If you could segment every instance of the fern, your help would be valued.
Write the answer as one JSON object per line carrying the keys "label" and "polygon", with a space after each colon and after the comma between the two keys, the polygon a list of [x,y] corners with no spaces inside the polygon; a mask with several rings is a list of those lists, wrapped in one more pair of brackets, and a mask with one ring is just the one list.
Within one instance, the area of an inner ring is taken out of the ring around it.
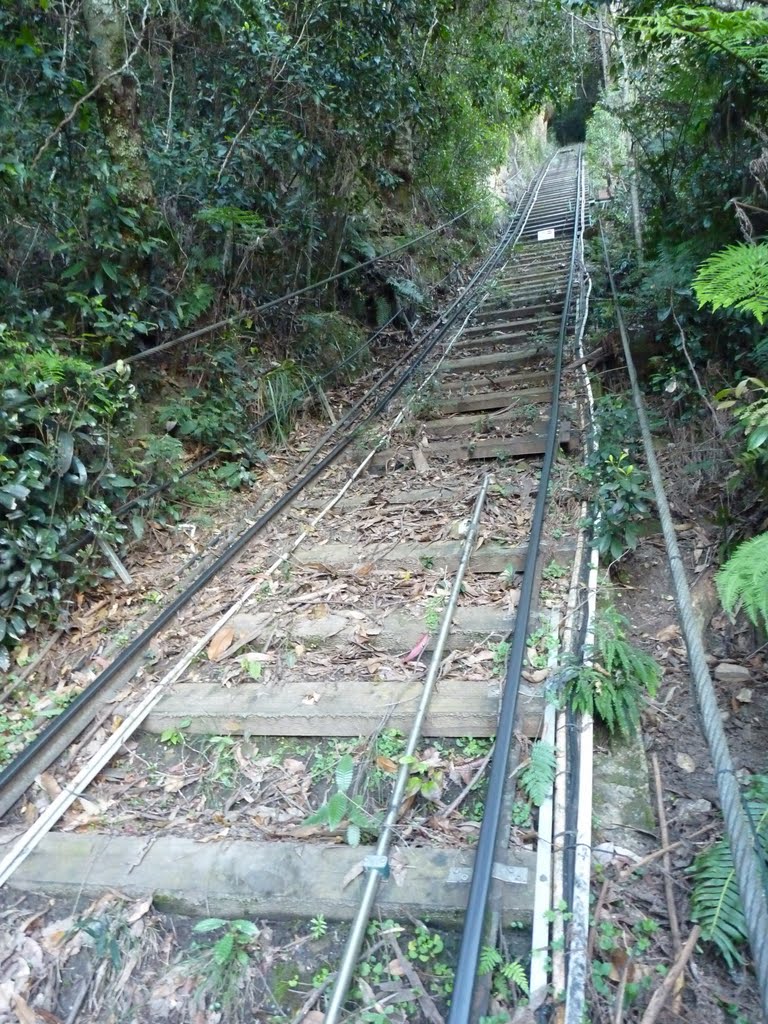
{"label": "fern", "polygon": [[741,608],[754,625],[768,627],[768,532],[741,543],[716,575],[716,585],[721,602],[727,613],[732,616]]}
{"label": "fern", "polygon": [[[689,870],[693,878],[693,888],[691,896],[691,918],[701,925],[703,938],[714,943],[731,970],[743,962],[740,950],[747,940],[746,926],[730,849],[726,839],[722,838],[698,855]],[[757,836],[764,840],[768,835],[768,776],[755,776],[746,795],[746,804]],[[768,857],[764,842],[759,846],[767,869]]]}
{"label": "fern", "polygon": [[657,691],[660,679],[660,669],[652,658],[634,646],[626,637],[627,620],[613,608],[607,608],[600,617],[595,631],[594,666],[583,666],[566,684],[565,697],[575,711],[600,718],[612,734],[618,732],[625,736],[632,735],[638,728],[643,696],[647,693],[652,698]]}
{"label": "fern", "polygon": [[529,763],[522,771],[519,778],[520,786],[535,806],[540,807],[552,789],[555,773],[555,747],[551,744],[538,740],[532,747]]}
{"label": "fern", "polygon": [[521,963],[516,960],[504,965],[501,972],[505,980],[517,986],[525,995],[529,995],[529,986],[525,970]]}
{"label": "fern", "polygon": [[728,246],[708,258],[700,267],[694,279],[693,285],[700,307],[709,303],[714,311],[722,307],[728,307],[752,313],[762,325],[768,312],[768,244],[762,243],[756,245],[741,243]]}
{"label": "fern", "polygon": [[478,975],[483,976],[489,974],[497,967],[502,964],[502,957],[499,951],[494,947],[486,945],[482,947],[478,963]]}
{"label": "fern", "polygon": [[337,788],[340,792],[345,793],[349,790],[353,780],[354,768],[354,761],[351,755],[347,753],[342,756],[337,764],[335,771],[335,779]]}

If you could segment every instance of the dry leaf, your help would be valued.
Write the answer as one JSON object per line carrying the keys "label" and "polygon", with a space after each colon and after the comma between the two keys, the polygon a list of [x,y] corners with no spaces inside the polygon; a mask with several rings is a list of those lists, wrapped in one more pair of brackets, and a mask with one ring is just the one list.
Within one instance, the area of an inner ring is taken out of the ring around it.
{"label": "dry leaf", "polygon": [[676,756],[676,763],[685,773],[692,774],[696,769],[696,765],[691,756],[685,753],[678,753]]}
{"label": "dry leaf", "polygon": [[207,654],[210,661],[216,661],[220,659],[234,641],[235,633],[233,627],[225,626],[215,635],[208,648]]}
{"label": "dry leaf", "polygon": [[419,474],[422,475],[428,474],[430,470],[427,460],[420,448],[417,448],[413,451],[412,456],[414,467]]}
{"label": "dry leaf", "polygon": [[364,869],[364,862],[361,860],[356,863],[345,875],[342,881],[342,889],[346,888],[350,883],[360,875],[361,875]]}
{"label": "dry leaf", "polygon": [[153,897],[148,897],[134,903],[129,910],[126,916],[126,920],[128,924],[132,924],[144,917],[152,907]]}
{"label": "dry leaf", "polygon": [[376,756],[376,765],[382,770],[389,773],[395,774],[398,769],[397,763],[389,757],[381,756]]}
{"label": "dry leaf", "polygon": [[308,705],[313,705],[318,703],[320,699],[320,694],[316,692],[311,692],[304,697],[301,704]]}
{"label": "dry leaf", "polygon": [[752,703],[752,690],[748,688],[742,688],[735,696],[735,700],[741,703]]}
{"label": "dry leaf", "polygon": [[668,642],[679,637],[680,635],[680,629],[678,625],[673,623],[661,629],[656,635],[655,638],[658,642]]}
{"label": "dry leaf", "polygon": [[425,649],[429,641],[429,633],[424,633],[414,646],[411,651],[402,657],[401,661],[406,664],[413,661],[417,660],[421,655]]}
{"label": "dry leaf", "polygon": [[55,800],[61,792],[61,788],[53,775],[48,772],[44,772],[35,779],[36,784],[43,790],[51,801]]}
{"label": "dry leaf", "polygon": [[20,995],[16,994],[14,998],[14,1002],[13,1007],[20,1024],[39,1024],[39,1019],[34,1011]]}
{"label": "dry leaf", "polygon": [[326,1015],[322,1012],[317,1010],[312,1010],[303,1016],[298,1024],[323,1024]]}

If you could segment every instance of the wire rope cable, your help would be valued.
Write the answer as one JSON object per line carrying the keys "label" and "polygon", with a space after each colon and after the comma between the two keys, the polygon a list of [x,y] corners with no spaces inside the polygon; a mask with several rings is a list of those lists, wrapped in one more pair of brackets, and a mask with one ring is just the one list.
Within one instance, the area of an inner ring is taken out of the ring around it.
{"label": "wire rope cable", "polygon": [[702,728],[711,756],[749,940],[759,987],[764,1020],[768,1022],[768,888],[764,863],[751,820],[743,804],[742,795],[723,725],[712,680],[707,663],[701,633],[696,621],[684,564],[675,531],[675,527],[656,455],[611,265],[606,237],[601,222],[600,227],[606,267],[635,407],[637,413],[644,450],[667,552],[678,612],[687,650],[691,676]]}
{"label": "wire rope cable", "polygon": [[242,312],[192,331],[185,334],[101,367],[96,368],[93,372],[97,374],[106,372],[117,367],[118,363],[128,365],[181,344],[198,338],[251,318],[310,292],[371,266],[415,245],[450,226],[483,204],[483,199],[447,221],[413,239],[381,254],[345,270],[261,304],[251,310]]}

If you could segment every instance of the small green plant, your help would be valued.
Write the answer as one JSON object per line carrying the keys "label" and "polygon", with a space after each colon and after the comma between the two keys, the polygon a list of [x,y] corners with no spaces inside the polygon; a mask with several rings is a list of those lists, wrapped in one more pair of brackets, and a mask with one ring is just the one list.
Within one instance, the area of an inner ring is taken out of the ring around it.
{"label": "small green plant", "polygon": [[182,744],[185,738],[183,730],[189,727],[191,723],[191,719],[183,719],[177,726],[169,728],[161,732],[160,739],[161,742],[170,746],[178,746]]}
{"label": "small green plant", "polygon": [[506,1001],[516,994],[517,989],[526,996],[529,992],[529,988],[525,968],[518,960],[505,961],[499,950],[491,946],[484,946],[481,951],[478,963],[478,974],[482,976],[493,973],[493,992],[498,999]]}
{"label": "small green plant", "polygon": [[309,931],[310,937],[314,940],[318,940],[322,938],[327,934],[328,928],[327,922],[322,914],[319,914],[310,919]]}
{"label": "small green plant", "polygon": [[511,815],[511,821],[513,825],[519,828],[529,828],[532,824],[532,814],[531,805],[528,801],[517,800],[512,804]]}
{"label": "small green plant", "polygon": [[539,808],[551,792],[554,780],[556,764],[555,755],[555,748],[552,744],[542,741],[537,741],[532,745],[529,763],[520,771],[519,782],[521,788],[535,806]]}
{"label": "small green plant", "polygon": [[[714,944],[731,970],[744,963],[741,951],[747,939],[746,925],[731,852],[727,839],[723,837],[697,855],[689,871],[693,881],[691,900],[691,918],[701,925],[703,938]],[[768,863],[768,775],[754,775],[744,795],[744,802],[750,817],[756,840],[756,847],[761,854],[766,870]]]}
{"label": "small green plant", "polygon": [[237,763],[234,750],[236,740],[230,736],[212,736],[207,741],[206,746],[212,757],[213,765],[212,780],[230,789],[234,784],[237,773]]}
{"label": "small green plant", "polygon": [[349,795],[354,777],[354,761],[351,755],[347,753],[340,758],[335,768],[335,779],[336,791],[314,812],[306,820],[306,824],[324,824],[332,832],[339,828],[345,819],[347,820],[346,841],[351,846],[359,845],[363,831],[374,831],[377,825],[377,818],[367,811],[360,800]]}
{"label": "small green plant", "polygon": [[436,634],[439,628],[441,621],[441,613],[445,604],[445,598],[441,596],[437,596],[430,599],[426,606],[424,620],[425,618],[425,627],[430,634]]}
{"label": "small green plant", "polygon": [[601,719],[611,733],[619,732],[625,736],[633,735],[639,723],[641,705],[644,695],[655,696],[660,680],[660,668],[652,658],[633,645],[627,638],[628,622],[614,607],[608,607],[601,613],[596,624],[594,650],[590,652],[595,664],[584,666],[568,680],[565,690],[565,698],[577,712],[590,714]]}
{"label": "small green plant", "polygon": [[553,559],[542,571],[542,577],[544,580],[551,581],[561,579],[567,575],[569,570],[566,566],[562,566]]}
{"label": "small green plant", "polygon": [[647,489],[646,475],[631,462],[627,452],[623,450],[617,458],[610,453],[602,466],[596,500],[596,513],[593,521],[595,526],[595,542],[601,556],[616,561],[629,551],[636,549],[640,534],[638,525],[650,512],[650,494]]}
{"label": "small green plant", "polygon": [[768,627],[768,533],[764,533],[740,544],[716,575],[716,583],[721,602],[727,613],[733,617],[741,608],[755,626]]}
{"label": "small green plant", "polygon": [[419,926],[416,931],[414,938],[408,942],[408,956],[411,961],[427,963],[439,956],[444,951],[444,943],[442,937],[436,932],[425,927]]}
{"label": "small green plant", "polygon": [[442,792],[444,773],[440,768],[421,760],[417,757],[404,755],[400,759],[400,763],[409,765],[409,776],[405,793],[406,797],[420,795],[431,801],[438,801]]}
{"label": "small green plant", "polygon": [[508,641],[501,641],[492,647],[493,658],[492,665],[494,673],[498,675],[503,675],[505,671],[510,645]]}
{"label": "small green plant", "polygon": [[244,919],[227,920],[215,918],[198,921],[193,930],[200,935],[216,932],[223,932],[213,942],[197,947],[188,965],[189,969],[199,980],[200,986],[199,991],[204,993],[214,1007],[229,1009],[237,995],[243,974],[250,964],[255,951],[254,945],[260,934],[258,927],[252,922]]}

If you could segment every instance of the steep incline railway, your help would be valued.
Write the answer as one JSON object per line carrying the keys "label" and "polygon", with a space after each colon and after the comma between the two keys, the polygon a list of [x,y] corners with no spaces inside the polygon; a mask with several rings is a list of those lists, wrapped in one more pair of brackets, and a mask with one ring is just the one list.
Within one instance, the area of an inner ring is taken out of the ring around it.
{"label": "steep incline railway", "polygon": [[[459,1024],[477,1016],[476,967],[491,898],[501,930],[515,922],[530,925],[534,909],[535,830],[510,821],[516,767],[543,724],[546,641],[563,595],[555,585],[544,616],[538,606],[541,570],[550,565],[550,581],[571,575],[573,514],[561,512],[555,529],[543,530],[552,465],[579,440],[572,407],[559,402],[563,352],[576,327],[584,183],[580,150],[562,149],[533,183],[505,237],[461,298],[446,312],[400,376],[389,375],[342,440],[329,445],[293,489],[244,531],[238,548],[130,648],[72,714],[69,729],[45,736],[0,778],[7,827],[18,833],[25,807],[39,807],[29,830],[6,841],[0,879],[12,888],[89,900],[113,889],[187,914],[265,920],[301,917],[353,922],[338,971],[306,1007],[326,1006],[325,1024],[354,1017],[347,996],[370,914],[464,927],[449,1021]],[[104,698],[113,725],[85,743],[67,769],[53,759],[89,724]],[[43,802],[31,783],[44,770],[54,782]],[[415,997],[403,1020],[435,1019]],[[266,1004],[246,1008],[271,1021]],[[397,415],[385,413],[396,397],[403,402]]]}

